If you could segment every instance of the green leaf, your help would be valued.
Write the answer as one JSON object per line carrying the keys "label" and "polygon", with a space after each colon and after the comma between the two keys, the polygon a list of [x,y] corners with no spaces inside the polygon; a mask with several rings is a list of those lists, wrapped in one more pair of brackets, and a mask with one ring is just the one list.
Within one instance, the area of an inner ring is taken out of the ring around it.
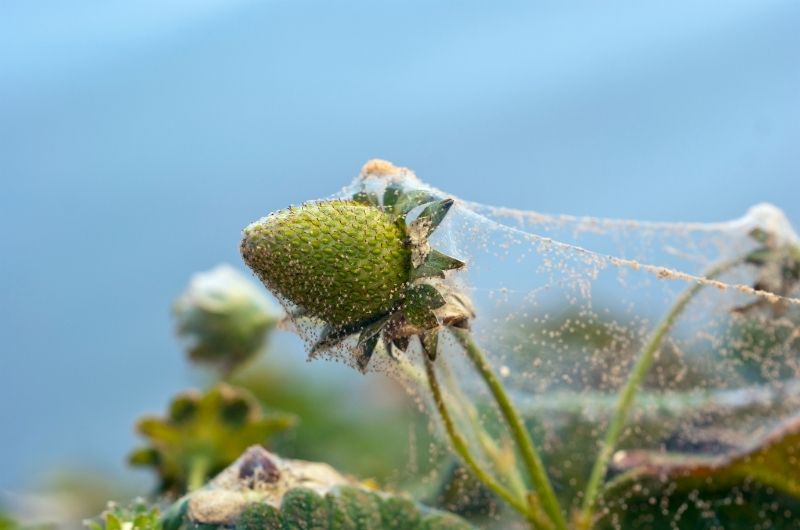
{"label": "green leaf", "polygon": [[256,502],[248,504],[236,522],[235,530],[282,530],[282,525],[280,511],[267,503],[259,503]]}
{"label": "green leaf", "polygon": [[159,456],[157,450],[147,447],[149,448],[142,448],[135,450],[129,454],[128,461],[131,465],[140,466],[153,466],[157,465]]}
{"label": "green leaf", "polygon": [[425,518],[421,527],[421,530],[471,530],[473,527],[462,519],[452,514],[446,513],[436,513]]}
{"label": "green leaf", "polygon": [[[189,494],[170,508],[164,520],[164,530],[190,530],[220,528],[240,530],[418,530],[425,528],[445,530],[469,530],[473,528],[455,515],[423,506],[400,495],[370,490],[326,465],[316,462],[283,459],[255,445],[248,450],[207,487]],[[266,481],[256,478],[244,471],[253,467],[253,463],[267,461],[281,471],[280,480]]]}
{"label": "green leaf", "polygon": [[412,270],[411,275],[411,280],[427,277],[436,277],[445,278],[444,270],[460,269],[465,266],[464,262],[433,249],[432,249],[425,258],[422,264],[418,267]]}
{"label": "green leaf", "polygon": [[614,458],[615,467],[626,471],[610,482],[604,494],[604,510],[609,514],[598,528],[610,528],[620,524],[625,528],[639,527],[647,522],[665,522],[646,526],[653,529],[669,528],[668,522],[679,516],[682,528],[704,528],[713,520],[716,528],[735,529],[767,528],[784,529],[796,528],[796,521],[800,519],[800,417],[793,417],[748,447],[723,455],[691,454],[648,451],[621,451]]}
{"label": "green leaf", "polygon": [[426,207],[415,220],[411,223],[409,232],[413,232],[423,239],[427,238],[439,225],[446,215],[454,203],[454,199],[446,199],[436,202]]}
{"label": "green leaf", "polygon": [[312,358],[320,352],[326,349],[334,347],[342,342],[350,336],[354,334],[357,329],[351,326],[343,327],[338,327],[329,325],[325,325],[318,340],[311,348],[309,352],[309,357]]}
{"label": "green leaf", "polygon": [[362,489],[350,486],[344,486],[339,489],[339,494],[342,499],[349,518],[355,523],[355,529],[360,530],[376,530],[381,528],[381,516],[379,506],[378,498],[375,494],[366,491]]}
{"label": "green leaf", "polygon": [[108,513],[105,518],[106,526],[105,524],[106,530],[122,530],[122,523],[116,515],[112,513]]}
{"label": "green leaf", "polygon": [[381,528],[387,530],[396,530],[415,529],[419,527],[421,518],[418,507],[410,500],[402,497],[388,497],[380,502],[380,509],[382,526]]}
{"label": "green leaf", "polygon": [[165,512],[161,522],[162,530],[180,530],[187,518],[188,506],[188,501],[186,497],[184,497],[172,504]]}
{"label": "green leaf", "polygon": [[672,482],[678,488],[692,488],[713,489],[724,488],[747,481],[754,481],[800,498],[800,416],[786,422],[747,448],[728,455],[701,455],[647,451],[621,451],[614,459],[617,468],[629,470],[625,477],[618,480],[620,486],[628,481],[645,477],[655,477]]}
{"label": "green leaf", "polygon": [[121,530],[125,529],[134,530],[157,530],[160,528],[158,508],[149,506],[142,500],[137,500],[126,506],[120,506],[113,503],[109,503],[109,508],[102,513],[97,520],[88,520],[83,525],[90,530]]}
{"label": "green leaf", "polygon": [[284,530],[327,530],[329,516],[327,503],[325,499],[312,490],[305,488],[296,488],[285,494],[281,504],[281,512]]}

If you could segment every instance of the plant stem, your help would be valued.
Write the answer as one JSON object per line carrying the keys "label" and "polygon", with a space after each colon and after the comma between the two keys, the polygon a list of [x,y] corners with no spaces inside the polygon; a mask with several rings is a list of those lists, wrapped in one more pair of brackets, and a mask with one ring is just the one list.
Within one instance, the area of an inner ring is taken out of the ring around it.
{"label": "plant stem", "polygon": [[[634,365],[626,382],[619,394],[616,406],[600,450],[587,483],[581,511],[577,518],[579,528],[590,528],[593,509],[611,457],[618,441],[637,392],[648,372],[662,343],[664,337],[695,295],[701,290],[704,284],[698,282],[683,291],[672,307],[654,330]],[[711,268],[705,273],[704,277],[711,280],[741,263],[741,258],[719,264]]]}
{"label": "plant stem", "polygon": [[441,418],[446,433],[455,451],[475,476],[479,480],[491,490],[516,510],[533,522],[536,522],[527,502],[519,499],[482,468],[470,451],[466,440],[458,431],[444,401],[441,389],[432,362],[426,357],[425,364],[428,381],[435,405]]}
{"label": "plant stem", "polygon": [[486,430],[480,420],[478,412],[475,406],[464,394],[459,384],[443,358],[438,364],[445,375],[445,385],[453,390],[453,396],[456,401],[463,409],[463,415],[467,418],[484,455],[492,462],[494,471],[507,479],[507,484],[516,495],[522,498],[527,498],[528,494],[527,488],[520,474],[516,461],[516,456],[512,446],[508,452],[503,450]]}
{"label": "plant stem", "polygon": [[557,529],[566,530],[567,525],[559,504],[540,457],[535,447],[528,431],[500,381],[482,351],[474,341],[470,331],[456,328],[450,328],[490,390],[501,412],[509,427],[510,432],[522,456],[536,493],[541,499],[542,508],[548,515]]}
{"label": "plant stem", "polygon": [[187,491],[190,492],[197,490],[204,486],[209,469],[209,461],[207,457],[203,455],[195,455],[189,462],[189,471],[187,481]]}

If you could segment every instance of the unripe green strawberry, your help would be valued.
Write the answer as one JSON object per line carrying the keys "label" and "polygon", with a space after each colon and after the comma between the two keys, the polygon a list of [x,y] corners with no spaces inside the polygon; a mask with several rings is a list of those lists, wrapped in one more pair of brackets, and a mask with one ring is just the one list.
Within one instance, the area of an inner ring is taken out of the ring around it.
{"label": "unripe green strawberry", "polygon": [[[463,268],[465,263],[432,248],[428,239],[447,214],[454,202],[451,198],[438,200],[425,190],[405,190],[397,183],[386,186],[382,198],[366,190],[357,191],[351,199],[315,202],[275,213],[250,225],[245,229],[241,249],[244,260],[269,288],[286,301],[296,306],[293,316],[318,318],[325,324],[310,351],[311,355],[337,345],[354,335],[358,335],[356,365],[364,371],[379,342],[391,356],[394,347],[404,352],[412,337],[418,336],[426,353],[432,360],[436,356],[438,331],[445,326],[465,327],[474,315],[469,301],[444,283],[445,271]],[[406,217],[418,206],[424,206],[410,223],[406,224]]]}
{"label": "unripe green strawberry", "polygon": [[318,317],[333,327],[344,328],[392,311],[402,300],[411,273],[411,250],[405,242],[407,235],[403,224],[376,207],[353,201],[334,200],[312,203],[275,213],[252,224],[245,229],[241,248],[243,257],[250,268],[254,270],[266,285],[309,315]]}

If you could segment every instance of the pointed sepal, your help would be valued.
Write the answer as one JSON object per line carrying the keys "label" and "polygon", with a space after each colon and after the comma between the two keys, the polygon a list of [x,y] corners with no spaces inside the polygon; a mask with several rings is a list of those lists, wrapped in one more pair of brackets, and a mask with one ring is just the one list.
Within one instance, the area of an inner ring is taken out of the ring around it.
{"label": "pointed sepal", "polygon": [[746,263],[759,266],[764,265],[770,261],[774,257],[774,252],[768,249],[764,248],[760,248],[753,251],[748,254],[745,258]]}
{"label": "pointed sepal", "polygon": [[401,352],[405,352],[408,348],[409,344],[409,339],[406,337],[397,337],[392,340],[392,345],[396,348]]}
{"label": "pointed sepal", "polygon": [[350,336],[354,334],[354,330],[349,327],[344,328],[340,327],[336,327],[329,325],[325,325],[316,343],[311,348],[309,352],[309,358],[313,358],[320,352],[338,345]]}
{"label": "pointed sepal", "polygon": [[388,315],[363,328],[359,337],[357,346],[358,350],[357,364],[360,371],[365,372],[369,362],[375,350],[384,327],[391,317],[391,315]]}
{"label": "pointed sepal", "polygon": [[760,243],[764,244],[768,243],[771,238],[769,232],[761,228],[757,227],[751,230],[749,234],[751,238]]}
{"label": "pointed sepal", "polygon": [[394,213],[395,206],[403,192],[402,187],[398,184],[395,183],[387,185],[384,191],[382,203],[385,211],[389,213]]}
{"label": "pointed sepal", "polygon": [[414,190],[402,194],[397,201],[393,208],[393,213],[398,216],[404,216],[416,207],[433,201],[435,198],[427,192],[420,190]]}
{"label": "pointed sepal", "polygon": [[438,339],[439,335],[438,330],[433,330],[424,333],[419,337],[424,351],[430,361],[435,361],[438,349]]}
{"label": "pointed sepal", "polygon": [[409,231],[421,239],[426,239],[436,229],[447,214],[454,203],[454,199],[444,199],[431,204],[425,208],[415,220],[410,224]]}
{"label": "pointed sepal", "polygon": [[442,306],[446,303],[445,300],[436,288],[427,284],[419,284],[409,288],[403,311],[407,319],[412,325],[421,329],[430,329],[438,326],[438,321],[433,310]]}
{"label": "pointed sepal", "polygon": [[412,280],[420,278],[431,277],[435,277],[444,278],[444,271],[463,268],[466,264],[462,261],[442,253],[432,248],[420,266],[412,270],[411,275]]}

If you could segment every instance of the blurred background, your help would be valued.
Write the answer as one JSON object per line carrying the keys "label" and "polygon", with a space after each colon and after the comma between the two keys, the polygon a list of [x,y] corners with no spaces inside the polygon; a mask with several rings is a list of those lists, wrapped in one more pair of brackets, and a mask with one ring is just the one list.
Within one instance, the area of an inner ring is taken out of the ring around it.
{"label": "blurred background", "polygon": [[[271,211],[333,193],[352,179],[366,160],[377,156],[414,169],[424,181],[468,200],[547,212],[646,220],[715,221],[737,217],[755,202],[770,201],[783,208],[796,226],[800,221],[800,4],[791,0],[584,4],[549,2],[332,2],[226,0],[48,1],[5,0],[0,5],[0,312],[0,503],[29,498],[32,493],[61,488],[91,468],[125,491],[147,491],[152,477],[126,468],[125,455],[137,442],[132,426],[137,415],[162,411],[176,390],[202,383],[204,375],[188,366],[174,335],[169,309],[192,273],[226,261],[245,271],[237,252],[241,227]],[[330,363],[303,364],[302,344],[289,334],[277,334],[263,370],[288,374],[299,386],[337,393],[337,399],[352,411],[377,381]],[[351,456],[334,462],[351,471],[379,475],[387,470]],[[414,412],[399,393],[376,408],[405,419]],[[390,435],[400,437],[396,457],[402,461],[410,430],[403,424]]]}

